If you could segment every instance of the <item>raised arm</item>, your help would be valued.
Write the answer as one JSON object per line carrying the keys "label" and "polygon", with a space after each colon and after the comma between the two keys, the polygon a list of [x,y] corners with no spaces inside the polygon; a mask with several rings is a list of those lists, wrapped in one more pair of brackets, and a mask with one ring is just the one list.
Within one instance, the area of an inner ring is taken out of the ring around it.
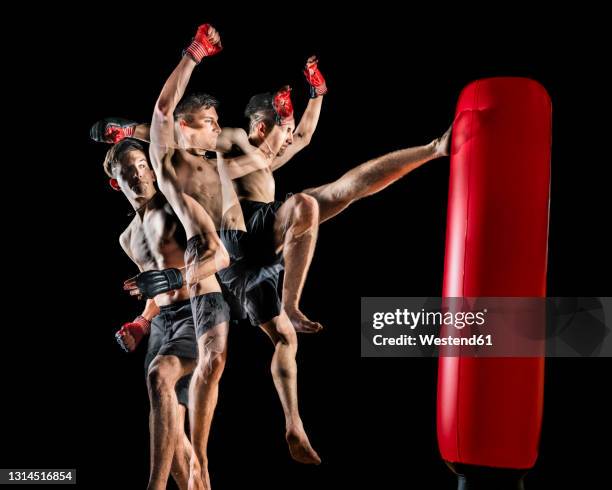
{"label": "raised arm", "polygon": [[310,88],[310,99],[306,109],[302,116],[299,123],[294,132],[293,138],[293,142],[287,149],[282,156],[276,157],[272,163],[272,170],[276,170],[293,158],[298,152],[305,148],[309,144],[318,124],[322,106],[323,97],[327,92],[327,88],[325,80],[318,68],[318,60],[315,56],[311,56],[307,61],[304,73]]}
{"label": "raised arm", "polygon": [[175,171],[172,162],[172,158],[175,146],[175,130],[174,111],[184,94],[194,68],[206,56],[216,54],[221,50],[220,36],[214,28],[206,23],[198,28],[196,35],[191,44],[185,51],[182,58],[165,83],[155,105],[150,128],[150,149],[151,163],[158,179],[158,186],[185,226],[183,219],[187,219],[188,212],[178,184]]}
{"label": "raised arm", "polygon": [[217,53],[220,49],[220,38],[217,32],[210,26],[206,24],[199,27],[192,44],[185,52],[183,57],[164,85],[154,109],[150,131],[151,143],[150,148],[151,162],[157,177],[159,187],[176,214],[184,228],[188,240],[196,239],[199,244],[194,260],[190,257],[185,269],[180,270],[182,278],[180,282],[192,285],[226,267],[230,260],[215,230],[214,223],[204,208],[195,200],[183,192],[178,183],[172,160],[174,149],[170,146],[174,141],[175,126],[173,113],[184,93],[194,68],[203,56]]}

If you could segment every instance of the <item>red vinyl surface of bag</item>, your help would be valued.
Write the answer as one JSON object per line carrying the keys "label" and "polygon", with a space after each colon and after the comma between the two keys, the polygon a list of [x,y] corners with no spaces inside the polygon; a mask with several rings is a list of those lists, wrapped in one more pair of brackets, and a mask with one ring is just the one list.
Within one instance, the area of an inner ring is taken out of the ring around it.
{"label": "red vinyl surface of bag", "polygon": [[[472,82],[460,94],[453,126],[443,297],[545,297],[550,183],[551,101],[545,89],[537,82],[523,78],[491,78]],[[533,466],[537,457],[542,415],[544,378],[544,358],[486,358],[441,356],[439,360],[437,414],[437,437],[442,458],[447,462],[501,468],[529,469]]]}

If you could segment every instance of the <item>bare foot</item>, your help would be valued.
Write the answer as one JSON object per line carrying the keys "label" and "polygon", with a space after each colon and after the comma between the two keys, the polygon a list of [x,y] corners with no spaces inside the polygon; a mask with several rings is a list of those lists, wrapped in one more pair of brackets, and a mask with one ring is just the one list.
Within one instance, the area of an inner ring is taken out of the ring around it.
{"label": "bare foot", "polygon": [[445,133],[441,136],[435,140],[433,142],[437,156],[440,157],[448,156],[450,153],[451,134],[452,130],[452,124]]}
{"label": "bare foot", "polygon": [[297,309],[284,309],[291,322],[298,333],[316,333],[322,330],[324,328],[320,323],[309,320],[300,310],[296,308]]}
{"label": "bare foot", "polygon": [[296,461],[305,464],[313,464],[317,465],[321,463],[321,459],[310,444],[307,436],[303,429],[299,430],[287,430],[286,439],[289,446],[289,450],[292,458]]}

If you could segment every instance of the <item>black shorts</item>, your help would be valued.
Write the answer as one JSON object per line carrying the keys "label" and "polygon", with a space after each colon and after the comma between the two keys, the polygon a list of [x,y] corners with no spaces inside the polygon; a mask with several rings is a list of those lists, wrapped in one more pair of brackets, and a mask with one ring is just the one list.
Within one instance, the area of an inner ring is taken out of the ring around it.
{"label": "black shorts", "polygon": [[[223,285],[218,275],[215,275],[221,287],[223,293],[209,293],[195,297],[191,297],[191,304],[193,313],[195,318],[196,334],[196,338],[198,339],[211,328],[220,323],[233,319],[240,319],[244,318],[240,310],[236,310],[234,305],[230,308],[232,296]],[[208,249],[201,236],[197,235],[187,241],[186,247],[184,255],[185,263],[188,267],[202,259]]]}
{"label": "black shorts", "polygon": [[195,322],[195,326],[196,338],[198,339],[214,326],[224,322],[229,322],[230,318],[230,309],[221,292],[213,292],[191,298],[191,306]]}
{"label": "black shorts", "polygon": [[282,254],[275,253],[274,238],[274,225],[277,211],[284,202],[276,201],[270,203],[242,200],[241,205],[247,230],[247,232],[236,230],[222,230],[218,233],[231,258],[231,263],[229,267],[219,272],[218,275],[225,288],[236,298],[246,316],[253,325],[260,325],[279,315],[281,310],[281,302],[278,291],[279,276],[283,269]]}
{"label": "black shorts", "polygon": [[[152,320],[147,353],[145,357],[145,375],[148,375],[150,365],[157,355],[174,355],[181,358],[192,359],[197,359],[198,355],[194,324],[190,300],[185,300],[171,305],[160,307],[160,313]],[[191,373],[178,381],[175,388],[179,403],[188,406],[188,390]]]}
{"label": "black shorts", "polygon": [[253,262],[259,263],[263,266],[274,265],[282,262],[282,254],[275,254],[274,231],[277,210],[285,203],[282,201],[275,201],[268,203],[246,200],[241,200],[240,203],[248,235],[248,253]]}
{"label": "black shorts", "polygon": [[278,292],[279,275],[282,270],[282,264],[273,265],[264,267],[251,265],[246,260],[233,262],[230,266],[220,271],[218,275],[224,287],[234,298],[234,302],[240,306],[237,314],[232,311],[232,319],[248,318],[251,324],[260,325],[279,315],[281,310],[281,302]]}

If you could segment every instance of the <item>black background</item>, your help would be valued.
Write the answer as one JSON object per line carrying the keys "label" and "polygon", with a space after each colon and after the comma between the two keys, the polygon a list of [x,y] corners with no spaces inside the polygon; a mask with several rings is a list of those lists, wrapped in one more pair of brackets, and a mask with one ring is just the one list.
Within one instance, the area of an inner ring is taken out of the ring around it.
{"label": "black background", "polygon": [[[225,50],[197,68],[188,89],[210,92],[221,100],[221,125],[244,126],[242,111],[250,95],[291,83],[298,116],[307,102],[307,88],[300,71],[307,56],[317,53],[329,87],[318,129],[310,146],[277,173],[277,196],[331,181],[357,164],[389,151],[430,141],[449,126],[460,89],[475,78],[503,75],[526,76],[539,80],[551,94],[554,110],[548,296],[611,296],[609,249],[609,117],[605,107],[610,81],[604,70],[608,54],[597,13],[570,13],[560,21],[555,11],[542,15],[508,6],[486,17],[438,11],[372,9],[323,14],[324,5],[305,5],[298,13],[261,5],[256,9],[209,11],[205,6],[189,9],[178,5],[144,13],[118,6],[75,9],[58,7],[9,19],[24,27],[5,44],[8,81],[24,90],[3,100],[14,138],[20,142],[5,162],[6,241],[13,252],[4,259],[18,271],[9,280],[2,347],[0,442],[2,468],[76,468],[80,486],[145,487],[148,474],[148,405],[142,367],[144,349],[125,356],[112,339],[117,327],[140,312],[141,304],[123,294],[120,284],[136,270],[118,246],[118,235],[129,222],[127,201],[108,187],[101,165],[106,147],[88,140],[88,127],[109,114],[143,121],[150,117],[156,96],[200,22],[211,22],[221,33]],[[439,458],[435,433],[436,359],[361,359],[359,355],[359,305],[361,296],[437,296],[441,294],[449,161],[443,158],[426,165],[379,194],[362,201],[321,227],[318,246],[302,301],[303,311],[327,327],[317,336],[301,336],[298,355],[300,405],[306,429],[324,464],[307,468],[291,461],[284,441],[282,412],[268,371],[272,345],[257,328],[234,328],[209,450],[213,488],[315,488],[362,485],[377,488],[454,488],[454,477]],[[528,488],[599,488],[607,473],[605,452],[599,449],[609,438],[610,359],[549,359],[540,458],[526,480]]]}

